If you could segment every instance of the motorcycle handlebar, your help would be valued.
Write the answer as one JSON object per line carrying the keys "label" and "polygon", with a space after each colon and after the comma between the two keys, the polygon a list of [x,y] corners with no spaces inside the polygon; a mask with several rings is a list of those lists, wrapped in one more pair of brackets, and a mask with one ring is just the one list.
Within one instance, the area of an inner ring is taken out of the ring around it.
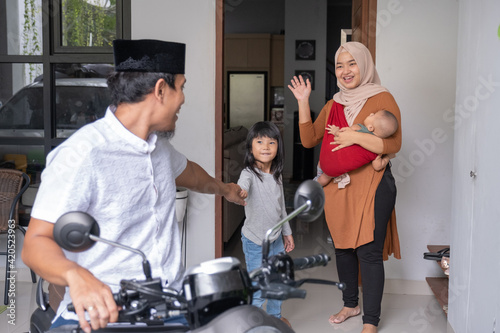
{"label": "motorcycle handlebar", "polygon": [[[122,296],[118,293],[113,293],[113,297],[117,305],[123,305],[123,301]],[[76,312],[73,303],[69,303],[67,306],[67,310],[70,312]]]}
{"label": "motorcycle handlebar", "polygon": [[330,260],[331,259],[328,255],[323,253],[324,254],[320,254],[308,256],[300,258],[297,258],[293,259],[294,266],[295,270],[301,270],[315,267],[320,266],[326,266]]}
{"label": "motorcycle handlebar", "polygon": [[[331,259],[328,255],[323,253],[324,254],[319,254],[298,258],[293,259],[293,263],[295,271],[307,269],[319,266],[326,266]],[[124,301],[121,294],[117,293],[113,295],[115,301],[118,305],[122,305]],[[70,303],[67,307],[68,311],[75,312],[74,304]],[[274,294],[269,290],[269,298],[274,298],[277,296],[271,296]],[[306,296],[301,294],[302,295],[297,295],[292,297],[298,297],[303,298]],[[290,293],[290,291],[278,291],[281,292]],[[259,275],[256,271],[253,275]],[[255,270],[260,273],[262,270]],[[253,274],[250,274],[251,279]]]}

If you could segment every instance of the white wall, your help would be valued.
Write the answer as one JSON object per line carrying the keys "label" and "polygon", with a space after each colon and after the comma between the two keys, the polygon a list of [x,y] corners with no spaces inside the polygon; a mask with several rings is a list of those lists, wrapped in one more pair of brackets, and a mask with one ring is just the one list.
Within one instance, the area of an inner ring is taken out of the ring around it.
{"label": "white wall", "polygon": [[398,192],[396,207],[401,248],[403,260],[391,258],[386,264],[386,278],[424,281],[426,276],[442,276],[442,272],[436,263],[422,259],[422,254],[427,251],[427,244],[450,244],[453,141],[454,135],[452,117],[455,95],[457,40],[458,4],[456,0],[422,0],[418,1],[406,0],[378,0],[378,15],[376,57],[376,64],[383,85],[389,89],[394,96],[401,110],[402,117],[403,145],[401,151],[393,162],[393,173],[396,179]]}
{"label": "white wall", "polygon": [[[449,321],[455,333],[474,332],[497,332],[500,327],[500,289],[498,281],[500,274],[500,224],[498,223],[500,214],[500,195],[498,189],[500,183],[499,162],[497,143],[500,139],[500,133],[496,126],[500,121],[499,107],[500,103],[500,66],[498,61],[500,50],[500,29],[498,15],[500,11],[500,3],[496,0],[460,1],[458,38],[457,93],[455,112],[455,153],[454,158],[452,203],[450,288],[449,295]],[[470,176],[471,171],[476,173],[475,177]]]}
{"label": "white wall", "polygon": [[[199,163],[210,175],[215,176],[215,35],[216,9],[214,0],[150,0],[146,1],[132,0],[132,39],[149,38],[186,43],[186,76],[185,95],[186,101],[181,109],[173,145],[189,159]],[[215,196],[189,192],[187,224],[188,228],[187,265],[190,266],[196,263],[215,258]]]}
{"label": "white wall", "polygon": [[[317,116],[324,105],[326,66],[326,28],[327,0],[311,0],[307,1],[299,0],[287,0],[285,4],[285,55],[286,53],[284,70],[285,76],[285,129],[284,138],[286,157],[284,172],[284,177],[291,177],[293,166],[293,138],[294,122],[293,115],[294,111],[298,110],[297,102],[293,95],[287,87],[291,79],[295,74],[295,70],[315,70],[315,90],[312,91],[310,98],[310,106]],[[295,40],[316,40],[316,59],[307,61],[295,61]]]}

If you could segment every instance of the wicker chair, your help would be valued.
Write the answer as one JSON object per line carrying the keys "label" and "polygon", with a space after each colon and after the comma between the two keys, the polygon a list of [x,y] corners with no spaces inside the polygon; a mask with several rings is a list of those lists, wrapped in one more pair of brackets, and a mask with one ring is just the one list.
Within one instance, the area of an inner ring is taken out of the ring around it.
{"label": "wicker chair", "polygon": [[[10,251],[12,245],[18,245],[15,243],[11,242],[12,229],[15,235],[15,229],[19,229],[25,236],[26,230],[18,224],[18,204],[21,197],[24,192],[28,187],[30,183],[30,178],[24,173],[20,171],[11,169],[0,169],[0,234],[9,234],[8,238],[6,242],[6,252],[0,252],[1,255],[6,255],[5,276],[4,305],[7,305],[9,301],[8,292],[8,279],[10,272],[14,267],[13,261],[20,253]],[[36,281],[36,274],[31,270],[31,277],[34,284]],[[14,255],[14,259],[11,255],[10,254]]]}

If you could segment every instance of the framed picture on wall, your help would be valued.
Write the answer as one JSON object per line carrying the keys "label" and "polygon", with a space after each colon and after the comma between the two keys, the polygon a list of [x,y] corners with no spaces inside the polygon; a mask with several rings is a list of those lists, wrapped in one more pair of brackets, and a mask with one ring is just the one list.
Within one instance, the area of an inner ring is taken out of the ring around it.
{"label": "framed picture on wall", "polygon": [[271,121],[275,123],[276,124],[283,124],[284,122],[284,108],[272,108],[271,111]]}
{"label": "framed picture on wall", "polygon": [[296,56],[295,60],[315,60],[315,55],[316,51],[315,44],[315,40],[296,40],[296,48],[295,52]]}
{"label": "framed picture on wall", "polygon": [[304,80],[309,79],[309,80],[311,84],[311,89],[314,90],[315,86],[315,71],[313,70],[295,70],[295,76],[297,76],[297,78],[300,74]]}

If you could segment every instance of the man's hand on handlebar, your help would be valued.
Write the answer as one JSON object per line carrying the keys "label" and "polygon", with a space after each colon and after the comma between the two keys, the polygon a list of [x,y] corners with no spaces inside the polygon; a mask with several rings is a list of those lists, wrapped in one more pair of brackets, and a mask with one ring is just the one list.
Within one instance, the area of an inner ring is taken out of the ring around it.
{"label": "man's hand on handlebar", "polygon": [[[118,308],[116,304],[111,291],[108,286],[97,279],[86,269],[81,267],[68,273],[68,282],[70,295],[76,312],[78,316],[80,325],[83,331],[90,332],[91,328],[95,330],[106,327],[109,322],[116,322],[118,318]],[[85,317],[85,312],[89,313],[90,321],[90,326]]]}

